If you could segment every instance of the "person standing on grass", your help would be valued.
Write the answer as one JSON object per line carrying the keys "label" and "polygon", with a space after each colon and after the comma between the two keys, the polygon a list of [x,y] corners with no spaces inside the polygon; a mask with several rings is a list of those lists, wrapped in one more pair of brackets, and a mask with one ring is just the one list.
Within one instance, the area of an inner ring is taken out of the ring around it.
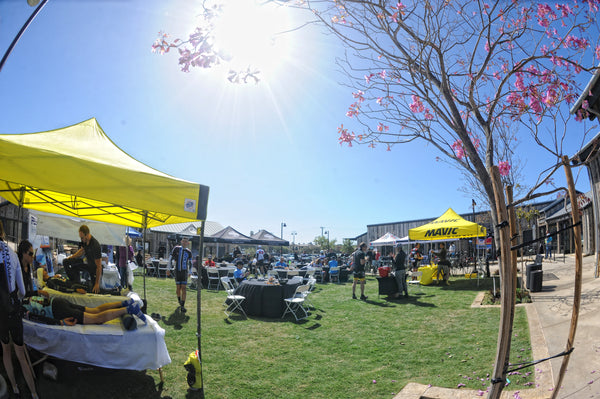
{"label": "person standing on grass", "polygon": [[415,247],[413,247],[410,253],[409,257],[412,263],[412,265],[413,271],[417,271],[420,261],[423,259],[422,255],[420,251],[420,243],[416,243]]}
{"label": "person standing on grass", "polygon": [[189,241],[187,237],[183,237],[181,240],[181,244],[175,247],[172,252],[170,262],[175,262],[175,274],[176,292],[181,312],[185,313],[187,310],[185,307],[188,272],[191,268],[192,258],[192,252],[187,248]]}
{"label": "person standing on grass", "polygon": [[449,284],[449,269],[450,263],[447,259],[447,252],[445,248],[445,243],[439,243],[440,249],[438,252],[432,250],[431,253],[439,258],[438,263],[436,274],[436,286],[439,282],[441,272],[443,275],[443,279],[448,286]]}
{"label": "person standing on grass", "polygon": [[401,246],[397,246],[396,253],[392,261],[395,273],[395,277],[397,284],[398,288],[398,292],[395,296],[397,299],[404,291],[404,296],[408,298],[408,292],[406,278],[406,268],[405,264],[406,258],[406,254],[403,250]]}
{"label": "person standing on grass", "polygon": [[264,275],[265,274],[264,265],[266,252],[262,249],[261,245],[258,245],[256,253],[256,269],[255,273],[257,274],[259,273]]}
{"label": "person standing on grass", "polygon": [[357,299],[355,292],[357,283],[360,282],[360,286],[361,294],[360,299],[365,301],[368,297],[364,295],[366,279],[365,281],[365,273],[366,255],[365,251],[367,247],[366,242],[361,242],[357,250],[354,254],[353,259],[353,265],[350,270],[354,272],[354,276],[352,288],[352,298]]}

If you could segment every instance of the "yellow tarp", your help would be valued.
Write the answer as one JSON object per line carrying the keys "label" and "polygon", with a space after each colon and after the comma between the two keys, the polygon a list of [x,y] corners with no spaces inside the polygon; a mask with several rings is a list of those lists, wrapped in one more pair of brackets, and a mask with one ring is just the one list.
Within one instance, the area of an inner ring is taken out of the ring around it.
{"label": "yellow tarp", "polygon": [[16,205],[21,205],[25,208],[56,214],[76,216],[82,218],[135,227],[144,227],[144,213],[147,213],[147,227],[197,220],[206,220],[209,187],[178,179],[158,171],[134,159],[115,145],[106,135],[94,117],[93,118],[75,125],[51,131],[27,134],[10,134],[0,135],[0,195]]}
{"label": "yellow tarp", "polygon": [[486,228],[473,222],[467,221],[450,208],[444,214],[435,220],[426,224],[409,230],[409,239],[412,241],[452,239],[475,237],[486,237]]}

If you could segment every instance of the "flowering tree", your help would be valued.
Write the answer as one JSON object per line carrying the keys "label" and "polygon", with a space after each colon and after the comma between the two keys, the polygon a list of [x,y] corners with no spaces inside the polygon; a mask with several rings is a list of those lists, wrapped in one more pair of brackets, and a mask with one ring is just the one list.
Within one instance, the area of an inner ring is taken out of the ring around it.
{"label": "flowering tree", "polygon": [[[348,50],[339,64],[352,83],[353,98],[346,114],[361,131],[342,125],[338,129],[340,144],[364,143],[370,146],[385,145],[389,151],[395,145],[419,139],[431,144],[480,184],[490,203],[495,226],[504,206],[493,172],[494,166],[505,179],[510,175],[514,138],[530,139],[556,156],[556,163],[543,174],[527,196],[531,198],[540,187],[564,161],[562,147],[567,131],[564,127],[568,118],[568,106],[576,100],[589,76],[579,77],[583,71],[593,72],[600,57],[597,18],[599,2],[595,0],[576,1],[551,4],[522,1],[441,0],[431,1],[307,0],[301,5],[310,9],[321,24],[343,41]],[[504,385],[514,309],[502,306],[510,313],[502,322],[499,342],[493,381],[489,396],[497,399]],[[510,274],[509,256],[503,256],[501,269]],[[508,233],[504,233],[503,254],[509,253]],[[575,118],[580,120],[586,113],[585,103]],[[509,286],[511,278],[504,278],[503,285]]]}

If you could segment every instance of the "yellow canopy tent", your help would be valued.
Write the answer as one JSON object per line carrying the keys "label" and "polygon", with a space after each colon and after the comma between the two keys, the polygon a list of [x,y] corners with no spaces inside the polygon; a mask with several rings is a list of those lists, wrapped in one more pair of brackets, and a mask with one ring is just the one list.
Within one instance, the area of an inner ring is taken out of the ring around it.
{"label": "yellow canopy tent", "polygon": [[451,239],[475,237],[486,237],[486,228],[475,223],[466,220],[460,216],[450,207],[443,215],[431,222],[426,224],[409,230],[409,239],[413,241]]}
{"label": "yellow canopy tent", "polygon": [[51,131],[27,134],[0,134],[0,195],[16,205],[35,210],[142,228],[174,223],[206,219],[209,187],[178,179],[158,171],[134,159],[115,145],[106,135],[94,117],[93,118],[75,125]]}
{"label": "yellow canopy tent", "polygon": [[[0,196],[21,207],[46,212],[135,227],[147,228],[167,224],[199,220],[206,221],[209,187],[175,178],[154,169],[134,159],[115,145],[106,135],[96,120],[92,118],[78,124],[56,130],[27,134],[0,134]],[[197,314],[200,321],[201,309],[200,290],[197,290]],[[200,323],[198,323],[198,348],[201,347]],[[201,226],[200,239],[200,253],[202,253],[203,231]],[[144,299],[146,295],[145,273],[144,275]]]}

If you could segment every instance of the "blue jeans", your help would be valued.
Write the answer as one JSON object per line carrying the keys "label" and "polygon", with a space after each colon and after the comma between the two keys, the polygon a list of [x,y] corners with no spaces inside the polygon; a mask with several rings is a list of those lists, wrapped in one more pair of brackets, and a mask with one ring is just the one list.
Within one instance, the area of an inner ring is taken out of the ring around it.
{"label": "blue jeans", "polygon": [[552,246],[550,245],[546,245],[545,256],[546,259],[548,259],[552,257]]}

